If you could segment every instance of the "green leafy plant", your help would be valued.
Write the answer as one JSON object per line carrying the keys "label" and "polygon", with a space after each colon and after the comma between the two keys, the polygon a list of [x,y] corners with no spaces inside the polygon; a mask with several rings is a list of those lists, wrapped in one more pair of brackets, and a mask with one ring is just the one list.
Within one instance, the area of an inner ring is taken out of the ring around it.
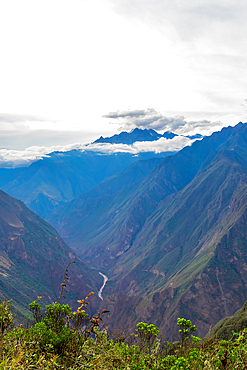
{"label": "green leafy plant", "polygon": [[[210,370],[214,369],[243,370],[247,369],[247,351],[246,330],[235,334],[231,340],[214,341],[210,340],[199,341],[199,338],[191,336],[195,330],[189,330],[194,326],[185,319],[180,322],[180,330],[185,328],[184,334],[191,337],[190,345],[184,347],[183,355],[178,355],[174,349],[174,354],[167,353],[166,348],[157,350],[159,346],[159,329],[152,324],[142,323],[137,324],[136,338],[139,345],[120,342],[115,343],[108,336],[106,331],[99,326],[94,326],[94,331],[89,330],[90,335],[80,335],[76,329],[72,329],[71,320],[76,320],[68,306],[57,303],[48,306],[47,309],[41,310],[44,315],[41,321],[29,328],[17,327],[10,331],[5,333],[0,343],[0,368],[6,369],[69,369],[73,370],[88,368],[94,370],[102,369],[113,370],[117,369],[128,370]],[[87,315],[83,309],[86,300],[80,300],[80,314]],[[94,320],[100,323],[99,317],[95,315]],[[165,347],[169,348],[171,343],[165,342]],[[66,317],[70,318],[69,324]],[[35,303],[34,307],[39,308]],[[90,317],[90,326],[92,322]]]}
{"label": "green leafy plant", "polygon": [[198,329],[194,326],[196,325],[192,325],[191,321],[184,318],[177,318],[177,325],[179,328],[179,332],[181,339],[180,338],[181,344],[181,354],[183,351],[184,347],[188,341],[192,333],[196,331]]}
{"label": "green leafy plant", "polygon": [[137,327],[136,332],[136,338],[139,338],[139,345],[141,350],[145,352],[151,353],[152,347],[154,346],[156,338],[160,335],[159,329],[154,325],[141,322],[140,322],[135,326]]}
{"label": "green leafy plant", "polygon": [[49,351],[60,355],[67,351],[71,345],[71,343],[75,342],[76,338],[73,332],[69,326],[69,320],[71,313],[71,309],[68,304],[64,305],[56,302],[46,306],[45,310],[42,310],[41,305],[35,301],[29,305],[34,317],[35,325],[30,328],[27,335],[30,337],[29,342],[32,343],[31,338],[35,338],[34,343],[39,346],[41,351]]}
{"label": "green leafy plant", "polygon": [[0,335],[3,336],[5,332],[9,330],[13,325],[13,315],[11,311],[11,300],[8,301],[0,302]]}
{"label": "green leafy plant", "polygon": [[[29,308],[33,316],[34,323],[38,323],[38,322],[42,321],[43,317],[43,314],[41,304],[36,300],[29,304]],[[43,298],[39,296],[38,299],[39,299]]]}
{"label": "green leafy plant", "polygon": [[175,364],[171,367],[171,370],[189,370],[189,365],[187,360],[183,357],[179,357],[179,358],[175,360]]}

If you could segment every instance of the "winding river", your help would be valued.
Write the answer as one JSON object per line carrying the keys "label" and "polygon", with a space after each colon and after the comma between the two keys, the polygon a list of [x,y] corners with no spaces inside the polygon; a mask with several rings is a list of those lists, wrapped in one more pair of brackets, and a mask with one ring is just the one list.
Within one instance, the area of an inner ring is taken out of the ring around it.
{"label": "winding river", "polygon": [[102,300],[103,300],[102,293],[103,290],[106,284],[106,283],[108,280],[107,276],[100,272],[99,273],[104,279],[104,280],[103,284],[98,293],[99,298]]}

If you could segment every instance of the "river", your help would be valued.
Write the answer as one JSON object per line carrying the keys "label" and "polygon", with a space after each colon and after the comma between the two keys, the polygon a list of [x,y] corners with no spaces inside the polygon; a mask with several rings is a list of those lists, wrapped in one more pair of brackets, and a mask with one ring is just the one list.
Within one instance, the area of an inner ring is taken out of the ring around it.
{"label": "river", "polygon": [[102,293],[107,281],[108,281],[108,280],[107,276],[100,272],[99,273],[104,279],[104,280],[103,284],[98,293],[99,298],[102,300],[103,300]]}

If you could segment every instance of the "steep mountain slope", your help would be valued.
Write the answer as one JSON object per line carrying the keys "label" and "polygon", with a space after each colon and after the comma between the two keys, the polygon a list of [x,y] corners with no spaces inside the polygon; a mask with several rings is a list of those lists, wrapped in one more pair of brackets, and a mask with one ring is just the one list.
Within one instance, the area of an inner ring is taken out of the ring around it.
{"label": "steep mountain slope", "polygon": [[110,325],[123,324],[132,326],[139,320],[151,322],[159,326],[169,339],[175,339],[176,317],[181,316],[189,318],[198,326],[198,335],[205,335],[211,325],[215,325],[224,316],[233,314],[247,300],[247,234],[246,230],[247,204],[247,126],[241,123],[236,126],[227,128],[185,148],[174,156],[165,158],[145,178],[113,195],[109,195],[86,201],[75,200],[69,212],[60,219],[60,230],[69,242],[73,246],[93,265],[101,268],[110,278],[105,291],[104,304],[111,310]]}
{"label": "steep mountain slope", "polygon": [[[173,251],[182,244],[184,250],[199,252],[194,248],[206,249],[205,245],[212,244],[214,240],[221,235],[222,223],[228,227],[243,211],[242,209],[233,208],[229,203],[234,192],[235,197],[244,196],[238,192],[238,184],[241,180],[241,186],[244,190],[246,167],[241,165],[231,158],[233,152],[222,150],[209,166],[198,174],[183,190],[161,201],[156,211],[147,219],[145,224],[134,243],[132,248],[134,253],[141,259],[155,246],[165,246],[166,251],[170,249]],[[130,249],[121,260],[121,264],[128,257],[129,260],[133,260]],[[188,261],[191,262],[192,256],[188,256]],[[154,254],[159,252],[159,250],[151,252]],[[174,272],[175,267],[173,263],[172,270]],[[180,267],[176,258],[176,264]],[[145,249],[142,247],[145,242]],[[166,245],[169,244],[169,249]],[[182,261],[183,266],[185,261]]]}
{"label": "steep mountain slope", "polygon": [[[112,273],[113,277],[109,284],[105,293],[120,292],[127,295],[141,297],[141,301],[135,308],[135,314],[131,319],[151,321],[159,325],[163,331],[172,338],[176,319],[180,315],[190,318],[198,327],[200,335],[205,335],[211,325],[215,325],[221,318],[232,314],[243,304],[247,297],[247,254],[246,250],[247,242],[246,224],[247,208],[247,170],[240,165],[230,161],[221,159],[194,180],[184,190],[166,200],[145,224],[129,251],[119,258],[116,268]],[[113,312],[122,305],[116,303]]]}
{"label": "steep mountain slope", "polygon": [[[138,181],[145,176],[159,164],[162,158],[151,158],[144,160],[139,160],[130,165],[123,170],[105,179],[98,185],[91,190],[81,195],[80,198],[86,200],[96,198],[102,195],[107,194],[114,194],[121,190],[127,186],[132,184]],[[169,152],[167,155],[171,155]]]}
{"label": "steep mountain slope", "polygon": [[[69,269],[68,299],[75,308],[76,300],[84,297],[92,290],[97,292],[101,284],[102,279],[96,271],[91,269],[78,258],[75,254],[63,241],[57,233],[49,224],[29,210],[23,203],[11,197],[2,191],[0,191],[0,299],[13,299],[13,304],[20,312],[25,313],[28,308],[28,304],[39,295],[43,297],[43,302],[48,304],[53,301],[56,301],[59,295],[60,285],[63,280],[63,276],[66,266],[72,261],[77,262]],[[100,300],[96,295],[92,300],[93,304],[92,307],[96,308]]]}
{"label": "steep mountain slope", "polygon": [[208,338],[212,338],[213,339],[217,338],[219,340],[231,340],[233,337],[233,332],[235,333],[239,333],[245,329],[247,328],[247,300],[244,304],[233,316],[225,318],[218,323],[216,325],[208,334]]}
{"label": "steep mountain slope", "polygon": [[159,164],[162,158],[153,158],[145,160],[139,160],[135,162],[123,170],[119,172],[114,175],[109,177],[104,180],[98,185],[91,190],[84,193],[70,202],[64,205],[57,207],[47,219],[50,223],[54,223],[58,229],[60,229],[59,225],[55,223],[57,219],[61,220],[65,216],[72,210],[79,207],[87,201],[97,198],[103,195],[107,195],[114,194],[121,190],[127,186],[136,182],[150,172],[154,168]]}

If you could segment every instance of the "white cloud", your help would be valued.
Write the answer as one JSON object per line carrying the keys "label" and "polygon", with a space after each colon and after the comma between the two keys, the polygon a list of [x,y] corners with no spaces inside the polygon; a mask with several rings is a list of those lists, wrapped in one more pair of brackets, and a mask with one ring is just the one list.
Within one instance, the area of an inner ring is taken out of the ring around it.
{"label": "white cloud", "polygon": [[190,140],[189,138],[181,136],[177,136],[172,139],[169,140],[165,138],[160,138],[158,141],[152,142],[152,145],[150,145],[150,142],[136,142],[136,143],[132,145],[140,152],[146,152],[152,149],[153,152],[159,153],[167,151],[168,152],[175,152],[180,150],[184,147],[190,145],[194,142],[194,140]]}
{"label": "white cloud", "polygon": [[34,161],[41,159],[51,153],[55,151],[61,151],[66,152],[75,149],[80,149],[83,145],[79,143],[63,146],[53,146],[49,147],[39,146],[33,146],[28,148],[24,150],[16,150],[0,149],[0,163],[1,167],[7,167],[28,166]]}
{"label": "white cloud", "polygon": [[0,113],[0,121],[1,125],[3,122],[4,124],[11,123],[16,124],[32,122],[43,122],[47,121],[47,119],[33,115],[23,114],[12,114]]}
{"label": "white cloud", "polygon": [[[203,134],[226,125],[233,124],[246,119],[246,111],[240,106],[246,94],[247,77],[246,73],[247,53],[247,3],[242,0],[185,0],[181,1],[159,0],[74,0],[70,2],[62,0],[44,0],[40,2],[29,0],[9,0],[0,2],[1,21],[0,26],[0,48],[1,52],[0,67],[0,93],[1,111],[10,113],[0,117],[0,147],[22,149],[35,145],[39,146],[66,145],[70,142],[90,140],[90,129],[92,140],[107,133],[114,134],[114,129],[102,115],[106,112],[113,112],[107,117],[115,122],[116,118],[124,120],[123,127],[130,129],[134,120],[141,125],[159,130],[168,129],[183,133],[200,128]],[[200,119],[188,118],[187,112],[193,112],[192,116],[204,114]],[[155,107],[156,113],[150,110],[148,116],[146,107]],[[210,119],[212,112],[217,118]]]}
{"label": "white cloud", "polygon": [[151,109],[146,111],[145,110],[141,110],[123,111],[111,112],[103,116],[103,117],[108,118],[118,119],[119,118],[123,118],[130,117],[128,118],[135,117],[145,116],[149,110],[151,112],[155,110]]}
{"label": "white cloud", "polygon": [[[223,123],[218,120],[214,121],[204,120],[206,119],[199,120],[195,120],[187,121],[184,116],[176,116],[170,117],[166,116],[161,113],[156,111],[153,109],[146,109],[148,110],[137,111],[139,110],[129,111],[122,111],[112,112],[103,116],[103,117],[111,119],[115,123],[119,124],[120,126],[119,130],[130,130],[136,127],[143,129],[153,129],[162,132],[166,131],[170,131],[182,135],[192,135],[198,133],[200,133],[204,135],[208,135],[217,130],[228,125]],[[239,122],[235,122],[236,125]]]}
{"label": "white cloud", "polygon": [[[246,44],[245,38],[239,33],[247,29],[246,20],[247,8],[246,3],[241,0],[186,0],[182,1],[158,0],[119,0],[117,1],[111,0],[112,7],[116,12],[148,24],[156,28],[162,32],[166,32],[170,29],[170,35],[176,42],[176,37],[184,42],[188,45],[196,41],[200,42],[206,39],[210,41],[210,51],[220,44],[220,51],[218,48],[217,53],[223,50],[238,50],[242,44]],[[217,33],[212,32],[217,28]],[[225,34],[230,37],[224,38]],[[205,53],[209,50],[204,50]]]}
{"label": "white cloud", "polygon": [[79,131],[77,130],[69,130],[39,129],[36,130],[29,127],[20,123],[13,123],[5,125],[0,123],[0,149],[26,150],[24,149],[37,146],[40,147],[45,147],[60,146],[69,145],[75,142],[80,142],[84,144],[93,141],[99,137],[102,132],[92,132],[84,130]]}
{"label": "white cloud", "polygon": [[193,141],[186,137],[181,136],[177,136],[172,139],[161,138],[156,141],[136,142],[130,145],[124,144],[118,144],[102,143],[90,144],[84,147],[87,150],[91,150],[97,152],[108,153],[123,152],[127,152],[131,153],[136,154],[140,152],[149,152],[149,151],[157,153],[165,152],[170,151],[177,151],[181,149],[185,146],[190,145]]}
{"label": "white cloud", "polygon": [[[247,3],[241,0],[186,0],[182,1],[158,0],[121,0],[117,1],[111,0],[112,7],[116,13],[130,20],[135,24],[142,24],[149,25],[150,29],[155,30],[165,39],[169,38],[170,46],[167,58],[171,55],[176,55],[178,60],[182,62],[179,69],[175,65],[169,69],[173,80],[166,83],[162,81],[160,88],[161,96],[169,89],[173,100],[172,103],[166,93],[164,100],[164,108],[175,110],[172,106],[176,96],[173,92],[173,87],[176,86],[177,94],[177,114],[185,109],[182,96],[180,94],[182,90],[185,101],[189,111],[194,102],[194,111],[204,110],[211,111],[222,110],[229,112],[239,113],[240,105],[246,90],[246,86],[247,40],[245,36],[247,32]],[[173,74],[175,70],[181,70],[185,73],[189,73],[190,79],[187,84],[187,92],[183,89],[185,82],[184,78],[177,79]],[[161,110],[160,106],[155,105]]]}
{"label": "white cloud", "polygon": [[242,106],[244,110],[246,115],[246,120],[247,118],[247,99],[244,99],[244,103],[240,106]]}
{"label": "white cloud", "polygon": [[75,143],[70,145],[45,147],[46,146],[33,146],[23,150],[14,150],[0,149],[0,163],[1,167],[7,167],[28,166],[34,161],[41,159],[46,156],[55,151],[66,152],[75,149],[85,151],[92,151],[101,153],[110,154],[121,152],[136,154],[140,152],[153,152],[158,153],[167,151],[172,152],[180,150],[185,146],[190,145],[194,141],[181,136],[177,136],[169,140],[162,138],[157,141],[149,142],[136,142],[131,145],[121,144],[113,144],[105,143],[89,144]]}

